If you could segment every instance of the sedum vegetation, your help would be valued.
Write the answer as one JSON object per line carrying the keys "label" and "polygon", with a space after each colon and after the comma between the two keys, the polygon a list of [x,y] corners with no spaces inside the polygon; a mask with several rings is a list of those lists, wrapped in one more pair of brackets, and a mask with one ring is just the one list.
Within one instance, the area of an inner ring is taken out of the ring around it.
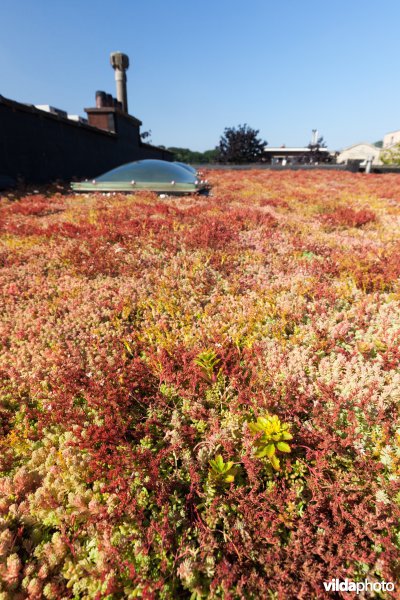
{"label": "sedum vegetation", "polygon": [[392,582],[399,579],[400,447],[400,309],[399,263],[400,177],[329,172],[212,172],[213,196],[158,199],[154,194],[78,196],[57,191],[1,197],[0,208],[0,599],[175,599],[305,599],[326,597],[322,582],[333,578]]}

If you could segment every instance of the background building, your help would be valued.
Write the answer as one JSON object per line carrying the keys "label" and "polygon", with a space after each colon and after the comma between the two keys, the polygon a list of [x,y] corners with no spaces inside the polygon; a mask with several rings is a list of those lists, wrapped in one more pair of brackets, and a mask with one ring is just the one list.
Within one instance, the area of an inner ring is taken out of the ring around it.
{"label": "background building", "polygon": [[381,149],[367,142],[360,143],[355,144],[343,149],[338,155],[336,161],[339,164],[345,164],[358,162],[361,163],[368,160],[372,159],[372,165],[378,165],[382,164],[380,160],[380,153]]}
{"label": "background building", "polygon": [[282,166],[299,164],[310,165],[317,165],[321,163],[328,163],[334,161],[335,155],[328,150],[322,136],[320,137],[317,129],[313,129],[311,141],[307,147],[286,147],[286,144],[279,147],[265,147],[263,158],[264,162]]}
{"label": "background building", "polygon": [[308,147],[288,147],[284,146],[280,147],[271,147],[265,146],[263,156],[263,161],[268,163],[285,165],[288,164],[312,164],[324,162],[330,162],[332,158],[330,151],[325,148],[320,148],[316,151]]}
{"label": "background building", "polygon": [[20,103],[0,96],[0,180],[6,181],[21,179],[26,182],[43,183],[55,180],[70,180],[74,178],[91,178],[117,166],[131,161],[148,158],[172,160],[174,155],[166,150],[142,142],[140,134],[141,121],[128,113],[126,89],[126,70],[129,65],[128,57],[121,53],[112,53],[111,62],[114,69],[117,86],[117,99],[104,92],[96,92],[96,107],[86,109],[87,120],[47,105],[34,106]]}
{"label": "background building", "polygon": [[392,146],[400,143],[400,130],[390,132],[385,135],[383,139],[383,148],[389,148]]}

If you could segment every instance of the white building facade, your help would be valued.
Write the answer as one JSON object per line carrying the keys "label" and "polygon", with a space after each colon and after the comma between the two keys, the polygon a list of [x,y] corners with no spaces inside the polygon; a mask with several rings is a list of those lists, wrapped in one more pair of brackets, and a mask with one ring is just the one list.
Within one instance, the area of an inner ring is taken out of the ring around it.
{"label": "white building facade", "polygon": [[389,148],[392,146],[400,143],[400,130],[390,132],[385,135],[383,139],[383,147],[384,149]]}
{"label": "white building facade", "polygon": [[372,160],[372,164],[377,165],[382,164],[380,160],[380,148],[377,147],[369,143],[364,142],[352,145],[342,150],[337,157],[337,164],[346,164],[351,161],[358,161],[362,162]]}

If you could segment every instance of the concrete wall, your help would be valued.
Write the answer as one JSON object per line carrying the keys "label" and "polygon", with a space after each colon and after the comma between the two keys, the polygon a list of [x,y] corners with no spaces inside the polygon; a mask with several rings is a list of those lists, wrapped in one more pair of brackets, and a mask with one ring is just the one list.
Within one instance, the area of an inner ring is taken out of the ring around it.
{"label": "concrete wall", "polygon": [[140,142],[139,120],[117,111],[114,115],[115,121],[115,134],[86,124],[77,122],[39,110],[31,106],[18,103],[0,96],[0,174],[14,178],[22,178],[25,182],[43,183],[59,179],[68,181],[74,178],[91,178],[124,163],[145,158],[153,158],[172,160],[172,153]]}

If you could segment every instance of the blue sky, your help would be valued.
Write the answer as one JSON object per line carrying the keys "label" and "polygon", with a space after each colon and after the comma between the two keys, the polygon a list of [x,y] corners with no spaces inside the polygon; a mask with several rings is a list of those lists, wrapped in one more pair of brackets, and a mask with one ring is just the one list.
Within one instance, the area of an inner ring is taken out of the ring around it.
{"label": "blue sky", "polygon": [[306,145],[310,140],[311,130],[316,127],[333,150],[361,141],[376,141],[389,131],[400,129],[400,79],[398,75],[400,6],[399,0],[337,0],[333,2],[318,0],[204,0],[198,3],[187,0],[108,1],[0,0],[0,95],[24,102],[53,105],[74,114],[83,114],[83,107],[94,106],[95,90],[104,90],[115,95],[114,75],[109,63],[110,51],[121,50],[130,56],[131,66],[128,72],[128,99],[130,112],[143,121],[143,130],[152,129],[152,143],[203,150],[215,147],[225,127],[246,123],[255,128],[270,145]]}

